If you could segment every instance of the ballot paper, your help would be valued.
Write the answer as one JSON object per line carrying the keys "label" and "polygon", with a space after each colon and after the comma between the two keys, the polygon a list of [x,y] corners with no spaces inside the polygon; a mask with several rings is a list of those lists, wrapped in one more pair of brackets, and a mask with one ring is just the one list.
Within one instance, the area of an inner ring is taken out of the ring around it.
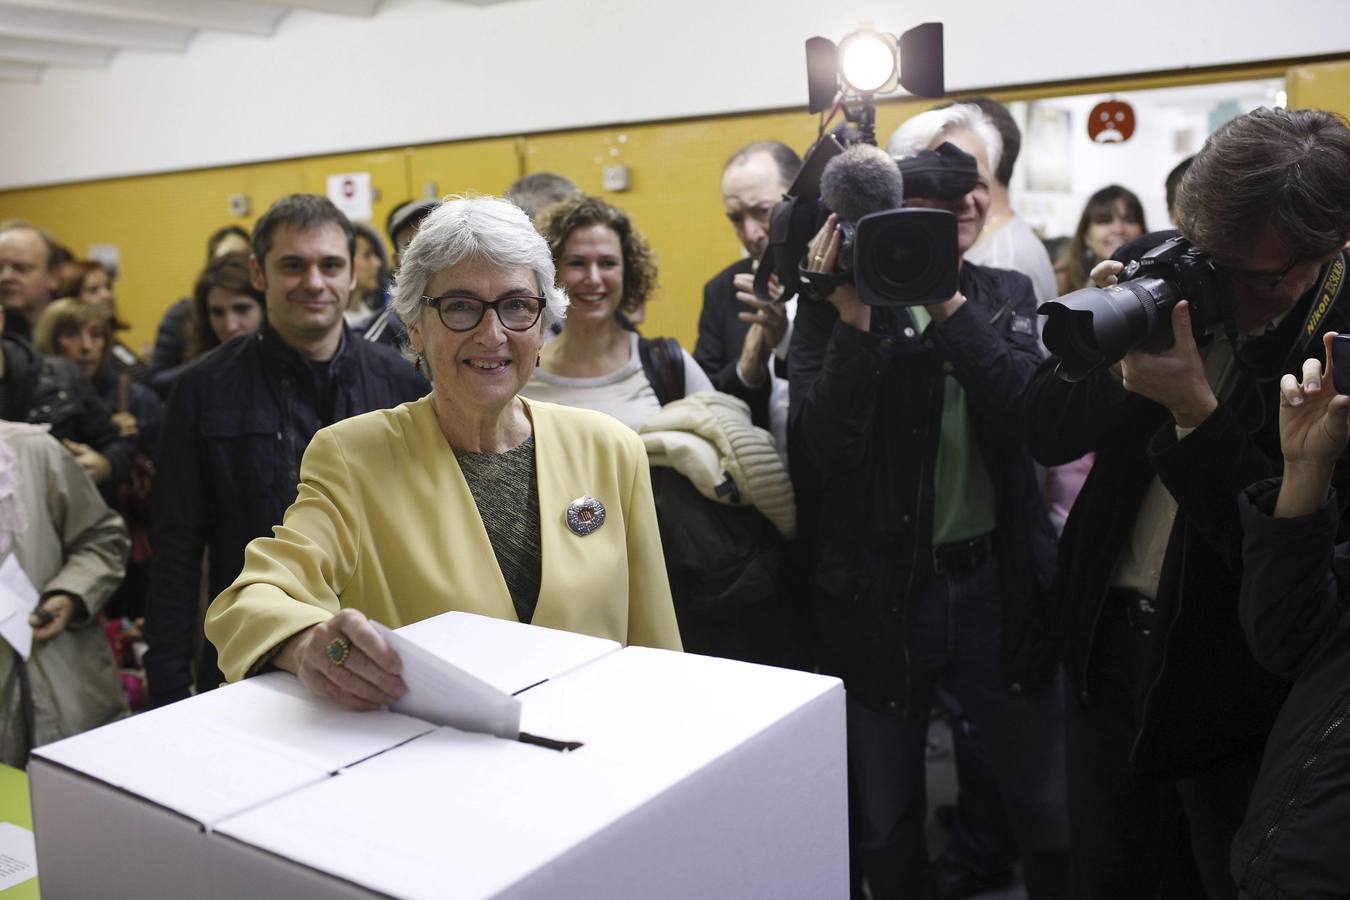
{"label": "ballot paper", "polygon": [[518,740],[521,705],[519,700],[430,652],[416,643],[372,620],[373,625],[400,657],[402,664],[402,678],[408,690],[404,697],[390,707],[394,711],[433,723],[471,732],[484,733],[511,740]]}
{"label": "ballot paper", "polygon": [[33,832],[10,822],[0,822],[0,892],[37,876],[37,866],[35,845]]}
{"label": "ballot paper", "polygon": [[29,622],[29,616],[38,603],[39,594],[19,564],[15,555],[11,553],[0,567],[0,634],[26,662],[30,658],[33,636],[33,629]]}

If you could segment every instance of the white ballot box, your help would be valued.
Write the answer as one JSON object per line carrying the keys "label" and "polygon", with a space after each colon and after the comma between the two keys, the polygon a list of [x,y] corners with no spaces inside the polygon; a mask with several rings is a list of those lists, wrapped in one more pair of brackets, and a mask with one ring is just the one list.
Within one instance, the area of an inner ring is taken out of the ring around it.
{"label": "white ballot box", "polygon": [[391,712],[355,713],[321,701],[288,673],[273,672],[36,749],[28,768],[43,897],[48,898],[209,897],[208,835],[218,823],[230,816],[328,778],[337,771],[434,729],[427,723]]}
{"label": "white ballot box", "polygon": [[[211,744],[199,757],[186,747],[171,791],[157,785],[137,735],[84,748],[70,749],[114,729],[205,704],[247,682],[41,749],[32,769],[35,821],[44,896],[171,896],[331,898],[386,896],[440,898],[840,898],[849,895],[844,695],[837,679],[711,658],[616,645],[570,634],[461,614],[448,614],[396,632],[519,701],[519,732],[581,746],[569,752],[428,723],[394,713],[342,713],[298,693],[287,696],[331,713],[322,730],[303,722],[287,724],[283,740],[251,734],[261,723],[240,704],[218,704],[210,715],[229,720],[188,742]],[[154,814],[181,822],[194,852],[191,881],[159,875],[159,867],[181,867],[150,830]],[[110,885],[106,870],[84,865],[68,879],[55,874],[94,844],[102,844],[101,858],[135,853],[131,867],[142,877]],[[237,749],[285,761],[267,779],[240,786],[216,775]],[[328,729],[341,718],[347,727],[377,748],[346,761],[310,746],[335,740]],[[112,819],[67,830],[92,795],[103,797]],[[301,686],[285,674],[255,680]],[[119,835],[138,826],[147,837]]]}

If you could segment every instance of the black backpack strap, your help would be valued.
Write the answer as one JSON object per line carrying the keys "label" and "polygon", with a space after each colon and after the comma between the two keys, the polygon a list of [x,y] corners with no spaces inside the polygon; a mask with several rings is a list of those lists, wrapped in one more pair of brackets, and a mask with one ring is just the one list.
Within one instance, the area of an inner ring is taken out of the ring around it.
{"label": "black backpack strap", "polygon": [[675,338],[664,337],[651,339],[639,338],[638,349],[641,364],[645,374],[655,393],[659,403],[663,406],[674,400],[681,399],[685,396],[685,375],[683,349]]}

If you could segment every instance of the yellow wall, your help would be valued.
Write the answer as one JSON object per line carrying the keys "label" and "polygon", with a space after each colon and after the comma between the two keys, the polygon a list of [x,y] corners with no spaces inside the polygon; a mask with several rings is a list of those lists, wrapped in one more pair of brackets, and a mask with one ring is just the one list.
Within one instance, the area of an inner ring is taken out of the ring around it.
{"label": "yellow wall", "polygon": [[[632,171],[632,190],[604,196],[627,209],[658,255],[661,269],[660,292],[648,308],[645,333],[672,335],[692,349],[704,281],[738,256],[741,249],[723,216],[718,188],[721,166],[732,151],[753,139],[776,138],[802,149],[815,137],[816,121],[804,109],[460,142],[0,192],[0,218],[22,217],[46,226],[80,255],[92,244],[117,244],[123,273],[117,287],[120,313],[133,327],[127,342],[138,349],[152,340],[160,315],[169,304],[188,293],[204,257],[206,236],[217,227],[233,222],[247,227],[277,197],[296,191],[324,192],[328,174],[368,170],[377,193],[373,221],[380,229],[392,205],[423,193],[431,182],[439,194],[469,191],[499,193],[520,174],[550,169],[573,177],[586,192],[601,193],[601,168],[610,163],[625,163]],[[1014,100],[1284,75],[1280,67],[1252,66],[1217,72],[1185,73],[990,92],[999,99]],[[1350,113],[1350,62],[1302,66],[1290,71],[1290,105],[1317,105]],[[883,103],[878,111],[878,135],[886,136],[907,117],[928,107],[929,101],[905,100]],[[245,193],[251,200],[251,216],[232,220],[227,211],[228,195]]]}
{"label": "yellow wall", "polygon": [[1350,61],[1338,61],[1291,68],[1287,75],[1287,90],[1290,107],[1334,110],[1350,118]]}

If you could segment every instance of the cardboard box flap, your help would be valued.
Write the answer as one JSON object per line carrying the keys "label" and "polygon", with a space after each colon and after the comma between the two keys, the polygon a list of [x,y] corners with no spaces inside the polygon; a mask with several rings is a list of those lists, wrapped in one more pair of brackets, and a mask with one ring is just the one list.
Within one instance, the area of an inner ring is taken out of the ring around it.
{"label": "cardboard box flap", "polygon": [[186,815],[205,825],[289,791],[432,730],[433,726],[416,719],[385,711],[352,713],[311,695],[299,680],[286,673],[269,673],[36,749],[33,756],[56,763]]}
{"label": "cardboard box flap", "polygon": [[621,644],[600,638],[461,612],[450,612],[396,629],[397,633],[474,676],[509,694],[515,694],[546,680],[559,677],[587,663],[618,651]]}
{"label": "cardboard box flap", "polygon": [[641,759],[660,770],[681,776],[695,770],[766,729],[791,712],[832,691],[842,692],[842,683],[836,678],[709,657],[631,646],[522,695],[521,731],[584,742],[585,746],[569,755],[603,757],[615,761]]}
{"label": "cardboard box flap", "polygon": [[652,780],[641,786],[627,769],[482,735],[441,728],[331,779],[219,823],[216,833],[387,895],[418,898],[484,898],[494,896],[651,799],[661,788]]}

